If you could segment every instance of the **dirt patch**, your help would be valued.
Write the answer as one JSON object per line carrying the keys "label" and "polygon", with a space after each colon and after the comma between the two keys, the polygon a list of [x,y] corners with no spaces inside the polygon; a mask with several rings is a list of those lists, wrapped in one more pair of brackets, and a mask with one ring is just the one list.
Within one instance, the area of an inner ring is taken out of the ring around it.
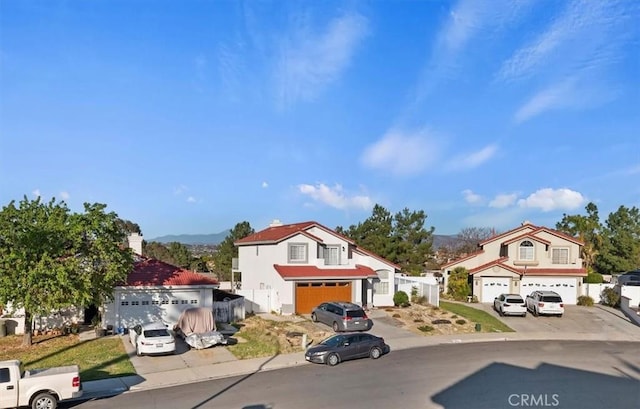
{"label": "dirt patch", "polygon": [[428,305],[412,304],[407,307],[393,307],[383,309],[388,316],[380,318],[386,322],[422,335],[446,335],[470,333],[475,332],[475,324],[464,318],[443,309]]}
{"label": "dirt patch", "polygon": [[314,345],[318,343],[322,340],[334,334],[331,330],[322,330],[319,326],[312,322],[297,317],[293,317],[289,320],[285,319],[276,321],[257,316],[251,316],[240,323],[241,327],[238,332],[233,336],[240,344],[247,341],[243,338],[243,333],[257,332],[277,343],[279,352],[284,354],[294,352],[300,352],[303,348],[303,338],[306,333],[308,344]]}

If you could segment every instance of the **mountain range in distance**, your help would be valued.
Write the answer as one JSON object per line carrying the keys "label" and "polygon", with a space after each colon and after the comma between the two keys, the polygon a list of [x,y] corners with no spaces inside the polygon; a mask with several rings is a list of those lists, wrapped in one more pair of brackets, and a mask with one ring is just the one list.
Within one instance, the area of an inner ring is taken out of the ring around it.
{"label": "mountain range in distance", "polygon": [[[219,233],[207,234],[191,234],[167,235],[147,240],[149,242],[157,242],[165,244],[173,242],[177,242],[186,245],[217,245],[224,240],[231,231],[232,230],[226,230]],[[456,235],[443,235],[433,234],[433,248],[437,249],[454,243],[458,240]]]}

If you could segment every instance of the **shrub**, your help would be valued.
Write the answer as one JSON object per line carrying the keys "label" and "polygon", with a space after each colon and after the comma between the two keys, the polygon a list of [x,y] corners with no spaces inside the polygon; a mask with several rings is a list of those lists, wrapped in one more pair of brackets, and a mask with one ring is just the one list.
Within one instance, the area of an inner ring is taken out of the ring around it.
{"label": "shrub", "polygon": [[398,306],[405,307],[409,306],[409,298],[406,292],[402,291],[399,291],[394,294],[393,301],[394,301],[394,305]]}
{"label": "shrub", "polygon": [[433,327],[428,325],[424,325],[417,328],[419,330],[423,332],[428,332],[433,331],[434,328]]}
{"label": "shrub", "polygon": [[458,316],[454,314],[454,315],[451,316],[452,319],[458,318]]}
{"label": "shrub", "polygon": [[451,321],[446,319],[436,319],[431,321],[431,323],[435,325],[444,324],[451,324]]}
{"label": "shrub", "polygon": [[615,289],[611,288],[605,288],[601,294],[601,303],[608,306],[613,307],[618,307],[620,303],[620,296]]}
{"label": "shrub", "polygon": [[422,305],[424,305],[428,304],[428,300],[426,296],[420,296],[416,298],[415,303]]}
{"label": "shrub", "polygon": [[587,276],[584,280],[584,283],[603,283],[603,275],[595,272],[589,272]]}
{"label": "shrub", "polygon": [[459,319],[455,321],[456,323],[457,324],[462,325],[466,324],[466,321],[463,319]]}
{"label": "shrub", "polygon": [[457,267],[449,276],[447,287],[448,294],[450,294],[453,299],[458,301],[462,301],[466,300],[471,293],[471,288],[469,284],[469,275],[467,270],[463,267]]}
{"label": "shrub", "polygon": [[414,319],[415,324],[416,323],[420,323],[424,322],[424,320],[420,318],[416,318],[418,319]]}
{"label": "shrub", "polygon": [[577,301],[577,305],[584,306],[593,306],[594,302],[593,298],[589,296],[586,296],[582,295],[584,296],[579,296]]}
{"label": "shrub", "polygon": [[418,287],[416,286],[412,286],[411,291],[411,302],[414,303],[417,301],[418,295]]}
{"label": "shrub", "polygon": [[397,313],[396,313],[391,316],[394,318],[401,318],[401,315]]}

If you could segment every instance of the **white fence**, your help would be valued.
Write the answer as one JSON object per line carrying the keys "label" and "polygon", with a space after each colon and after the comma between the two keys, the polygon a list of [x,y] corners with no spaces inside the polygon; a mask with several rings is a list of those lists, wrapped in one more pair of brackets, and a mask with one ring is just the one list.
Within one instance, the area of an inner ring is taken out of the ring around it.
{"label": "white fence", "polygon": [[425,297],[428,303],[434,306],[439,306],[440,287],[437,283],[437,280],[433,277],[418,277],[405,276],[401,277],[396,277],[395,283],[396,285],[396,291],[404,291],[410,297],[415,288],[416,296],[421,297]]}
{"label": "white fence", "polygon": [[581,287],[581,295],[589,296],[593,299],[594,303],[601,303],[601,295],[603,290],[607,288],[612,288],[616,285],[608,283],[595,284],[583,283]]}
{"label": "white fence", "polygon": [[275,289],[266,289],[264,290],[237,290],[236,294],[244,296],[245,302],[245,309],[247,313],[261,313],[280,312],[280,305],[278,293]]}
{"label": "white fence", "polygon": [[620,308],[628,317],[632,321],[637,325],[640,325],[640,309],[636,308],[637,304],[630,304],[631,301],[629,297],[625,296],[621,296],[621,303]]}

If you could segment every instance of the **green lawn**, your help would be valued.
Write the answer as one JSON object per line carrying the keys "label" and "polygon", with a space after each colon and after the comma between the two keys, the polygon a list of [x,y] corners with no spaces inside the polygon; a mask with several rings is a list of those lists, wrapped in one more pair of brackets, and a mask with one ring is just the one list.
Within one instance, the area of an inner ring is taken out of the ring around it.
{"label": "green lawn", "polygon": [[106,337],[80,342],[77,335],[72,334],[52,337],[34,337],[34,344],[30,347],[21,347],[22,336],[9,336],[0,338],[0,360],[17,359],[22,361],[26,369],[30,369],[59,366],[76,365],[80,367],[81,380],[85,381],[130,375],[135,375],[135,370],[126,353],[121,339],[117,337]]}
{"label": "green lawn", "polygon": [[444,301],[440,301],[440,307],[446,310],[466,318],[467,319],[472,322],[480,324],[482,332],[515,332],[501,321],[482,310],[457,303],[453,303]]}

